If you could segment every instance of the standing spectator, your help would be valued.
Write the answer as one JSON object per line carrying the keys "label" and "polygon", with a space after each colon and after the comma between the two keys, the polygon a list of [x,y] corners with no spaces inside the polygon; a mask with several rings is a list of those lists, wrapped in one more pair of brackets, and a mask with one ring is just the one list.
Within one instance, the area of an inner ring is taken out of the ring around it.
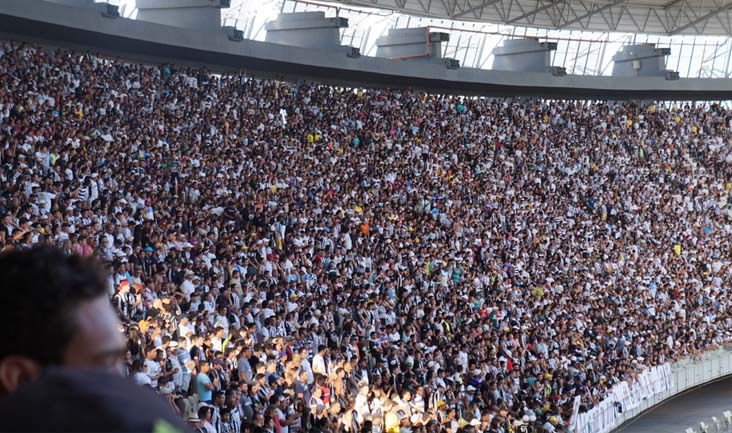
{"label": "standing spectator", "polygon": [[210,364],[207,360],[200,363],[200,370],[196,378],[198,401],[205,403],[211,403],[213,392],[215,389],[216,385],[215,381],[212,381],[209,375],[210,371]]}

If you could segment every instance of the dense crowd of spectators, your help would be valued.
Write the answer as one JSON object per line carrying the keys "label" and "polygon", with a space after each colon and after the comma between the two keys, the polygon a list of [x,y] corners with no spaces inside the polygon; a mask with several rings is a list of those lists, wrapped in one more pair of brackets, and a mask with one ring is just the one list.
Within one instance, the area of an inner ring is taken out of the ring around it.
{"label": "dense crowd of spectators", "polygon": [[69,51],[44,51],[37,47],[7,42],[0,44],[0,245],[3,249],[55,243],[70,253],[98,256],[109,268],[109,296],[123,321],[129,349],[124,366],[135,381],[154,388],[205,433],[393,432],[399,433],[565,431],[577,396],[583,412],[599,402],[610,387],[651,366],[698,354],[731,338],[730,282],[732,112],[718,106],[672,106],[553,101],[514,101],[429,95],[409,91],[359,90],[258,80],[166,65],[151,67]]}

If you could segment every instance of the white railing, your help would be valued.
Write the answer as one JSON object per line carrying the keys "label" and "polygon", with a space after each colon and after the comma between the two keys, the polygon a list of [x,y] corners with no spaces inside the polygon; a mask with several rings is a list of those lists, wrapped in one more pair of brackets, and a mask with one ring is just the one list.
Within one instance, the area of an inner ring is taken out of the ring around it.
{"label": "white railing", "polygon": [[585,413],[578,414],[579,404],[579,396],[575,402],[570,428],[571,433],[608,433],[650,408],[673,396],[686,390],[732,374],[732,347],[727,348],[705,353],[700,359],[688,359],[675,363],[670,363],[647,370],[640,374],[634,383],[622,382],[614,386],[609,394],[601,403]]}

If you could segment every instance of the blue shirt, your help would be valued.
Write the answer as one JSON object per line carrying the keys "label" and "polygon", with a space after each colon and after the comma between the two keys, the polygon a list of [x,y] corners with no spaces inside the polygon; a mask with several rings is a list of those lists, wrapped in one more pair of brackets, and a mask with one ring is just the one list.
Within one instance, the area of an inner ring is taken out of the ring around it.
{"label": "blue shirt", "polygon": [[181,365],[181,371],[185,374],[190,372],[186,366],[186,362],[191,360],[190,354],[187,350],[180,348],[176,351],[176,355]]}
{"label": "blue shirt", "polygon": [[199,402],[207,402],[212,400],[212,390],[207,389],[205,386],[206,384],[210,384],[212,383],[210,379],[207,374],[203,373],[198,373],[197,378],[197,391],[199,398]]}

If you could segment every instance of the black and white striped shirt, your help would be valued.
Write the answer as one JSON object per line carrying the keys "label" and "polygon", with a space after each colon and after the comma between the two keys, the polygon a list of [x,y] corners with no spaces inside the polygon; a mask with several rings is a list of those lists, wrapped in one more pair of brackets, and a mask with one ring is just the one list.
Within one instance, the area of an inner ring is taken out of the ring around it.
{"label": "black and white striped shirt", "polygon": [[[241,417],[242,417],[241,412],[238,406],[230,407],[230,418],[229,425],[225,426],[220,421],[217,427],[218,433],[240,433],[242,420]],[[231,428],[227,432],[221,431],[226,428],[226,429]]]}

